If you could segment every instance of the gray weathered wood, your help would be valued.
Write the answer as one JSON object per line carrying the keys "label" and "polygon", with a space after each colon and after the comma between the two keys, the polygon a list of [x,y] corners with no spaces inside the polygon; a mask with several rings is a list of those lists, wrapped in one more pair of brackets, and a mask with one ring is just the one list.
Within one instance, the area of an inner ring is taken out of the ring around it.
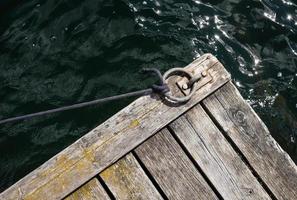
{"label": "gray weathered wood", "polygon": [[208,112],[213,117],[234,143],[238,147],[249,163],[276,197],[279,199],[290,200],[297,199],[297,167],[288,155],[276,142],[272,137],[265,125],[253,110],[243,99],[238,91],[232,83],[228,83],[221,88],[214,94],[204,100],[203,102]]}
{"label": "gray weathered wood", "polygon": [[157,200],[163,199],[159,193],[145,173],[137,161],[131,153],[130,153],[123,158],[117,161],[117,162],[100,173],[101,178],[102,178],[115,197],[116,199],[123,200],[131,200],[135,199],[142,200],[152,199]]}
{"label": "gray weathered wood", "polygon": [[206,64],[211,67],[210,73],[213,80],[199,89],[187,104],[177,107],[172,107],[165,104],[156,97],[152,98],[147,96],[138,99],[115,115],[61,152],[44,164],[19,181],[4,192],[0,194],[0,199],[6,199],[4,200],[15,199],[59,199],[63,198],[120,158],[152,135],[185,112],[204,98],[230,80],[230,76],[216,58],[208,54],[193,62],[190,66],[198,66],[202,63]]}
{"label": "gray weathered wood", "polygon": [[199,104],[173,122],[169,125],[175,134],[179,139],[214,186],[224,199],[248,199],[252,200],[257,199],[270,199],[269,195],[266,192],[245,164],[237,154],[203,109]]}
{"label": "gray weathered wood", "polygon": [[[96,178],[93,178],[87,183],[66,198],[64,199],[67,200],[110,200],[110,199],[106,192],[99,182]],[[59,187],[58,185],[57,187]]]}
{"label": "gray weathered wood", "polygon": [[179,145],[178,144],[167,129],[163,129],[151,138],[146,141],[135,150],[139,158],[143,163],[154,178],[165,194],[169,199],[182,199],[186,200],[193,199],[217,199],[215,194],[208,185],[207,183]]}

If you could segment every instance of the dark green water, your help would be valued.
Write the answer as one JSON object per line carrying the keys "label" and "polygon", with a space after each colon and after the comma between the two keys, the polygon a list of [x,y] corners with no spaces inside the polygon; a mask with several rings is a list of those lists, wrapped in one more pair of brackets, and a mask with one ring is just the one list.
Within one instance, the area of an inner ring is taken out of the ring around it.
{"label": "dark green water", "polygon": [[[234,81],[243,95],[265,122],[274,137],[296,162],[297,158],[297,65],[297,7],[295,2],[277,0],[273,1],[239,0],[194,1],[188,0],[178,1],[168,0],[164,1],[150,0],[143,1],[129,0],[37,0],[18,1],[10,0],[0,5],[0,118],[4,118],[53,108],[73,103],[145,88],[151,84],[152,80],[147,80],[137,72],[144,67],[156,67],[164,71],[172,67],[184,66],[204,53],[209,52],[217,56],[231,73]],[[0,127],[0,191],[8,187],[116,112],[134,99],[129,99],[118,102],[18,123],[10,124]]]}

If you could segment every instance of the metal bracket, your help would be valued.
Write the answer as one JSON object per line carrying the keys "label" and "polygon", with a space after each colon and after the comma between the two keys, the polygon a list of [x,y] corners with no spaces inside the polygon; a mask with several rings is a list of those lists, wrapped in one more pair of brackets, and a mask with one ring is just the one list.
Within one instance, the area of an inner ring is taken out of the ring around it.
{"label": "metal bracket", "polygon": [[185,70],[192,74],[192,78],[189,80],[188,78],[184,77],[177,81],[177,83],[176,83],[179,88],[184,95],[189,95],[191,86],[194,84],[196,84],[195,89],[198,90],[202,87],[208,83],[212,82],[213,78],[211,74],[212,74],[212,70],[210,69],[218,62],[216,62],[210,66],[209,64],[210,60],[208,59],[205,60],[205,61],[196,65],[192,65],[186,68]]}

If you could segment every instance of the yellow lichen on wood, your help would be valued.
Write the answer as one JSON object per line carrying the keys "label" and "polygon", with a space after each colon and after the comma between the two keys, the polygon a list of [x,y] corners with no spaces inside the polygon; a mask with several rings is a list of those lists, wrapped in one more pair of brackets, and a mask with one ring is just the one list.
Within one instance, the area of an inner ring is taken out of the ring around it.
{"label": "yellow lichen on wood", "polygon": [[68,200],[81,200],[82,198],[87,199],[91,199],[92,196],[91,191],[92,187],[91,189],[90,184],[92,184],[93,180],[91,181],[72,194],[72,195],[65,199]]}
{"label": "yellow lichen on wood", "polygon": [[103,199],[107,199],[109,200],[109,198],[107,194],[99,182],[96,178],[94,178],[92,179],[80,188],[74,192],[69,196],[66,198],[64,199],[67,200],[84,200]]}
{"label": "yellow lichen on wood", "polygon": [[129,153],[123,158],[99,174],[101,177],[113,193],[116,199],[162,199],[161,197],[151,182],[142,169],[137,161],[134,157],[133,154]]}
{"label": "yellow lichen on wood", "polygon": [[103,179],[106,180],[111,181],[113,182],[118,181],[118,177],[121,176],[129,176],[134,171],[131,168],[126,165],[126,160],[122,159],[116,163],[105,170],[100,174]]}
{"label": "yellow lichen on wood", "polygon": [[135,120],[133,120],[130,124],[129,128],[133,128],[137,127],[140,123],[136,118]]}
{"label": "yellow lichen on wood", "polygon": [[[59,170],[63,171],[62,172],[66,169],[67,169],[72,166],[75,162],[66,155],[61,155],[56,158],[55,166],[54,168],[50,168],[39,171],[40,172],[36,175],[40,178],[46,178],[50,177],[51,174],[53,174]],[[39,182],[39,179],[33,179],[30,183],[30,184],[34,184]]]}
{"label": "yellow lichen on wood", "polygon": [[[24,200],[38,200],[42,199],[43,194],[48,188],[50,184],[51,188],[51,193],[59,193],[63,192],[68,185],[72,184],[75,178],[79,178],[81,174],[87,173],[85,171],[85,169],[90,169],[88,168],[92,167],[92,163],[87,160],[84,156],[83,159],[76,163],[75,168],[71,165],[68,164],[64,162],[63,161],[64,165],[60,165],[58,166],[62,168],[65,167],[64,170],[65,171],[70,174],[70,173],[74,175],[69,178],[68,176],[64,176],[62,172],[55,176],[49,181],[45,184],[39,187],[31,193],[30,193],[23,197]],[[56,184],[51,184],[51,183],[55,183]]]}

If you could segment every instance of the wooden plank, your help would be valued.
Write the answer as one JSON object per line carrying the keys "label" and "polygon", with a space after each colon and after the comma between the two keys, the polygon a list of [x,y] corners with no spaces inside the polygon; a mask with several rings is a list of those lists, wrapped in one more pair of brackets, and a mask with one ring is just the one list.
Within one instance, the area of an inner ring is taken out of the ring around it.
{"label": "wooden plank", "polygon": [[108,195],[102,186],[97,179],[98,178],[93,178],[87,183],[66,198],[64,199],[67,200],[110,200],[109,196]]}
{"label": "wooden plank", "polygon": [[163,199],[143,170],[133,155],[130,153],[99,174],[104,181],[115,197],[117,199],[122,200],[127,199],[125,200],[136,199],[141,200],[154,199],[158,200]]}
{"label": "wooden plank", "polygon": [[152,175],[165,194],[169,199],[173,199],[186,200],[195,198],[196,199],[217,199],[215,194],[201,175],[194,165],[186,155],[167,129],[163,129],[158,133],[148,140],[139,146],[135,151],[147,169]]}
{"label": "wooden plank", "polygon": [[207,98],[203,102],[208,112],[221,127],[234,143],[238,147],[249,163],[256,172],[268,187],[277,199],[297,199],[297,167],[286,152],[280,147],[272,137],[265,125],[249,105],[245,102],[236,88],[232,83],[228,83],[214,94]]}
{"label": "wooden plank", "polygon": [[202,107],[199,104],[170,124],[170,127],[188,151],[216,189],[224,199],[271,199],[269,196],[248,168],[222,134],[219,130],[213,123]]}
{"label": "wooden plank", "polygon": [[66,196],[73,191],[110,165],[162,128],[185,112],[204,98],[230,80],[230,76],[223,66],[219,63],[215,57],[208,54],[203,56],[189,65],[198,67],[200,63],[206,63],[210,67],[212,66],[211,70],[212,82],[205,85],[199,89],[187,104],[177,107],[164,104],[157,96],[151,97],[141,97],[99,126],[84,136],[57,155],[22,179],[5,191],[0,194],[0,199],[60,199]]}

